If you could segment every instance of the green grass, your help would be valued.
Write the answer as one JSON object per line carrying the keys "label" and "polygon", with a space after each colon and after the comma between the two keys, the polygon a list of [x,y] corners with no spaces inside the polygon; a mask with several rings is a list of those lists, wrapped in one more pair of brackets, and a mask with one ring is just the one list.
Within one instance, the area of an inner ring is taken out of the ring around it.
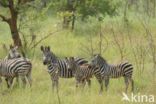
{"label": "green grass", "polygon": [[[0,87],[0,104],[58,104],[57,94],[54,92],[52,92],[51,82],[50,77],[46,71],[47,67],[42,65],[42,54],[40,50],[40,45],[50,45],[51,49],[59,58],[63,58],[67,56],[77,56],[84,57],[90,59],[88,55],[82,51],[84,49],[83,45],[89,46],[89,42],[88,40],[90,33],[93,37],[94,46],[96,54],[99,51],[97,46],[98,42],[98,35],[99,27],[98,29],[99,24],[93,19],[92,23],[83,23],[79,22],[76,24],[76,28],[74,32],[66,30],[59,32],[45,40],[36,47],[35,55],[33,59],[30,54],[29,57],[32,61],[33,65],[33,70],[32,74],[33,82],[32,88],[27,87],[26,89],[20,88],[15,85],[11,90],[6,89],[6,84],[4,80]],[[120,58],[120,54],[117,46],[113,43],[113,39],[111,30],[112,26],[111,23],[115,23],[113,26],[115,32],[119,37],[119,41],[121,36],[125,36],[125,45],[124,47],[126,51],[124,53],[125,55],[124,60],[127,60],[134,65],[134,73],[133,77],[135,82],[135,93],[138,93],[150,95],[152,94],[156,96],[156,92],[155,89],[156,85],[155,76],[153,79],[153,73],[151,57],[147,55],[145,63],[145,69],[143,73],[139,73],[141,69],[137,69],[136,65],[130,44],[127,37],[127,32],[123,24],[119,18],[114,18],[111,20],[108,16],[102,24],[102,31],[104,35],[108,41],[108,47],[106,51],[101,54],[107,59],[109,63],[119,63],[121,59]],[[59,96],[61,100],[61,104],[121,104],[133,104],[127,102],[121,101],[122,97],[122,93],[125,87],[123,78],[117,79],[111,79],[110,82],[109,89],[106,94],[105,90],[101,96],[98,94],[99,90],[99,85],[95,78],[92,79],[92,84],[90,90],[87,85],[84,89],[75,89],[75,82],[74,78],[70,79],[64,79],[60,78]],[[132,44],[136,50],[138,44],[147,46],[148,42],[144,38],[144,34],[145,32],[139,23],[133,21],[130,25],[130,33],[132,37]],[[40,29],[35,31],[35,34],[37,34],[37,39],[39,39],[47,34],[56,30],[55,24],[56,19],[47,18],[49,19],[40,22],[41,26]],[[12,43],[11,37],[9,32],[8,27],[5,23],[0,22],[0,44],[4,44],[8,45]],[[155,29],[155,25],[151,22],[149,26],[154,37],[156,33]],[[1,46],[0,49],[0,58],[5,58],[6,53]],[[105,39],[103,40],[103,49],[106,45]],[[155,22],[155,20],[152,21]],[[136,54],[139,55],[139,53]]]}

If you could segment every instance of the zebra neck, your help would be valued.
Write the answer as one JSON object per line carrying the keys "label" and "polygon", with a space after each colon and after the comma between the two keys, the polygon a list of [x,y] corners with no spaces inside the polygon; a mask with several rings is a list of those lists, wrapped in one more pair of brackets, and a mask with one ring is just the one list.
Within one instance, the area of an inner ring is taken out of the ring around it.
{"label": "zebra neck", "polygon": [[51,63],[57,63],[58,62],[57,58],[55,58],[51,57]]}
{"label": "zebra neck", "polygon": [[74,74],[78,71],[79,71],[80,67],[79,64],[78,66],[76,62],[72,69]]}
{"label": "zebra neck", "polygon": [[107,68],[105,67],[109,68],[110,66],[111,65],[104,63],[106,64],[99,64],[100,69],[101,68],[104,67]]}

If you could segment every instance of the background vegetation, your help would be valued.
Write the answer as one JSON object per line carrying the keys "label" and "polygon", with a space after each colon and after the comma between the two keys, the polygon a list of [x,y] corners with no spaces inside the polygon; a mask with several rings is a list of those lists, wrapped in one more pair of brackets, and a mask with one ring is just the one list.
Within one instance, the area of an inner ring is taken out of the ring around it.
{"label": "background vegetation", "polygon": [[[21,44],[15,42],[16,39],[12,38],[13,35],[9,26],[2,16],[6,18],[12,18],[10,11],[7,6],[11,0],[0,0],[0,20],[0,58],[4,58],[7,54],[7,50],[10,44],[19,45],[22,49],[28,58],[32,59],[33,67],[33,87],[24,89],[15,87],[11,90],[7,90],[4,80],[0,87],[0,104],[21,104],[21,102],[24,104],[57,104],[58,102],[57,94],[51,91],[51,82],[50,77],[46,71],[47,67],[42,65],[42,55],[40,49],[40,45],[49,45],[51,49],[60,59],[69,56],[77,56],[84,57],[90,60],[92,55],[96,53],[100,53],[107,59],[109,63],[116,64],[121,62],[127,60],[134,65],[134,69],[135,93],[138,94],[156,95],[155,86],[156,88],[156,29],[155,8],[156,0],[80,0],[21,0],[20,4],[17,3],[18,0],[14,0],[15,11],[18,11],[17,26],[18,33],[21,40]],[[91,90],[86,86],[84,90],[75,88],[75,82],[74,78],[70,79],[64,79],[60,78],[60,89],[59,93],[62,104],[110,104],[114,103],[119,104],[132,104],[127,102],[122,101],[122,93],[124,90],[124,83],[123,79],[111,79],[108,93],[104,92],[102,96],[98,95],[99,85],[94,77],[92,80]]]}

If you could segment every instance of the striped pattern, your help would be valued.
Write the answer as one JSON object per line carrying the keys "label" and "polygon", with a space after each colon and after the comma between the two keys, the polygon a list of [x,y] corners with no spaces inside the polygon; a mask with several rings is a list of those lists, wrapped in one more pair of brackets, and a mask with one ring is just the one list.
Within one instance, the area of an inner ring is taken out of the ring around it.
{"label": "striped pattern", "polygon": [[[97,77],[101,79],[98,79],[101,85],[102,86],[103,86],[102,83],[103,82],[99,80],[105,79],[105,83],[106,89],[106,91],[109,83],[109,78],[115,78],[124,77],[126,86],[126,88],[125,92],[127,93],[127,89],[128,89],[129,82],[131,82],[132,86],[132,92],[134,87],[133,85],[133,81],[132,76],[133,72],[133,68],[132,64],[128,63],[129,62],[124,62],[120,64],[116,65],[112,65],[107,63],[107,62],[104,58],[99,55],[95,55],[91,62],[92,65],[95,65],[99,67],[96,72],[96,75],[100,75],[100,77]],[[101,92],[103,89],[102,87]],[[100,78],[101,77],[103,78]]]}
{"label": "striped pattern", "polygon": [[54,90],[55,86],[58,91],[59,78],[59,73],[58,64],[54,64],[52,63],[48,65],[48,72],[51,77],[53,90]]}
{"label": "striped pattern", "polygon": [[68,57],[70,58],[66,58],[67,66],[68,69],[73,71],[74,73],[74,74],[76,81],[76,86],[77,88],[79,84],[83,84],[83,88],[84,87],[86,80],[87,82],[90,87],[91,83],[91,80],[90,79],[93,75],[95,70],[96,70],[97,67],[94,66],[94,67],[88,64],[78,65],[74,57]]}
{"label": "striped pattern", "polygon": [[19,47],[15,46],[10,45],[10,48],[8,54],[5,58],[6,59],[11,59],[18,58],[22,57],[20,53],[18,52],[18,48]]}
{"label": "striped pattern", "polygon": [[27,77],[28,80],[30,85],[31,85],[31,71],[32,65],[30,61],[23,58],[17,58],[15,59],[8,59],[0,60],[0,76],[6,77],[5,78],[7,82],[9,88],[10,86],[11,88],[12,82],[14,77],[19,76],[21,79],[25,87],[26,81],[25,77]]}
{"label": "striped pattern", "polygon": [[[55,55],[55,54],[50,51],[50,47],[45,47],[41,46],[41,50],[43,53],[43,63],[44,65],[48,65],[52,63],[57,63],[58,64],[59,72],[59,76],[63,78],[70,78],[74,77],[73,72],[72,70],[68,70],[67,66],[66,61],[65,59],[58,59]],[[87,63],[89,61],[87,61],[83,58],[78,58],[76,57],[74,58],[77,64],[80,65]],[[48,67],[48,69],[49,71],[51,67]]]}

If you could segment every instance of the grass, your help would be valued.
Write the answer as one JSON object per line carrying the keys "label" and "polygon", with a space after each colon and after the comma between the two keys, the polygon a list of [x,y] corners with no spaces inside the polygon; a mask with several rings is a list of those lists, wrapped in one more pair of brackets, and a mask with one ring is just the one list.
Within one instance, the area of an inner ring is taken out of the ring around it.
{"label": "grass", "polygon": [[[77,22],[76,29],[74,32],[64,30],[50,37],[41,43],[36,49],[34,58],[32,58],[30,54],[29,58],[32,60],[33,66],[33,70],[32,74],[33,80],[33,84],[32,88],[27,87],[26,89],[20,88],[15,85],[11,90],[7,89],[6,86],[5,81],[1,84],[0,89],[0,104],[54,104],[58,104],[57,94],[54,92],[52,92],[51,83],[50,77],[46,71],[47,67],[42,65],[42,54],[40,50],[40,45],[47,45],[51,46],[51,50],[60,58],[68,56],[77,56],[84,57],[90,59],[88,55],[82,51],[84,49],[83,45],[89,46],[88,38],[90,34],[93,36],[94,45],[92,46],[96,49],[95,52],[98,52],[97,43],[98,45],[98,26],[99,26],[98,22],[94,22],[90,24],[88,23],[81,23]],[[125,55],[124,59],[130,61],[134,66],[134,75],[133,75],[135,83],[135,94],[139,93],[144,94],[151,95],[151,94],[156,96],[156,92],[155,89],[156,85],[155,76],[153,79],[152,73],[154,69],[152,69],[152,63],[151,58],[147,55],[145,63],[145,68],[144,72],[140,73],[141,69],[137,69],[136,65],[130,44],[127,37],[127,32],[122,23],[120,19],[112,19],[112,21],[107,17],[104,21],[102,25],[103,29],[102,31],[104,35],[108,41],[108,49],[101,54],[108,60],[109,63],[119,63],[121,59],[120,58],[120,54],[117,46],[113,43],[113,39],[111,30],[112,26],[111,23],[117,22],[113,26],[115,33],[120,37],[124,35],[125,37]],[[85,89],[75,89],[75,82],[74,78],[70,79],[64,79],[60,78],[60,82],[59,93],[61,101],[61,104],[120,104],[132,104],[132,102],[128,102],[122,101],[122,93],[125,87],[123,78],[117,79],[111,79],[110,82],[109,89],[106,94],[105,90],[101,96],[98,94],[99,90],[99,85],[95,78],[92,79],[92,85],[90,89],[86,85]],[[134,20],[131,24],[131,29],[130,33],[132,37],[132,44],[135,48],[139,45],[146,45],[149,43],[144,38],[144,34],[145,32],[138,22],[137,25]],[[39,30],[35,32],[37,35],[37,40],[49,33],[55,31],[56,27],[55,26],[55,19],[48,18],[47,20],[41,22],[41,26]],[[8,30],[8,26],[4,23],[0,22],[0,43],[8,45],[13,42],[12,41]],[[0,58],[5,58],[6,53],[1,46],[0,48],[1,52],[0,53]],[[152,34],[156,34],[155,28],[153,22],[150,26]],[[103,45],[105,48],[106,44],[104,40]],[[141,44],[140,41],[144,41]],[[136,54],[139,55],[139,53]],[[129,93],[130,96],[130,90]]]}

